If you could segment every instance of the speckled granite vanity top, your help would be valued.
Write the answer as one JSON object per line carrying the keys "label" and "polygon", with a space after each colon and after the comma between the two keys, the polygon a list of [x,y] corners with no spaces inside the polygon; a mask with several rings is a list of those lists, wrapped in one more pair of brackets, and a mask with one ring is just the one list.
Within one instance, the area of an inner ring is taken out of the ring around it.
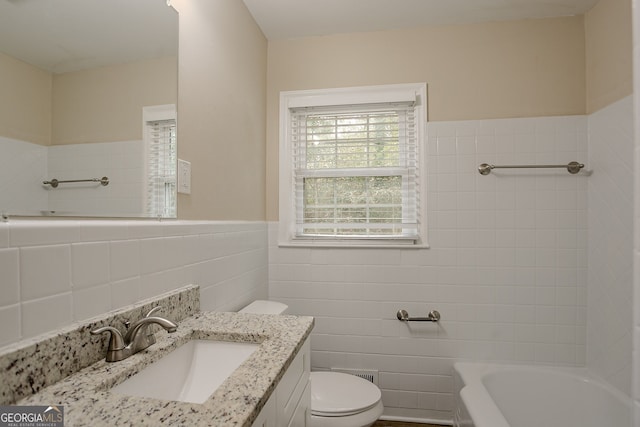
{"label": "speckled granite vanity top", "polygon": [[[250,426],[264,405],[273,390],[313,328],[313,318],[306,317],[217,312],[194,313],[179,321],[178,331],[169,335],[161,330],[156,333],[157,342],[149,348],[122,361],[111,363],[101,360],[14,403],[18,405],[64,405],[66,426],[132,425],[211,426]],[[261,343],[259,347],[215,392],[207,401],[201,404],[126,396],[110,392],[110,388],[123,381],[191,339],[210,339],[228,341]]]}

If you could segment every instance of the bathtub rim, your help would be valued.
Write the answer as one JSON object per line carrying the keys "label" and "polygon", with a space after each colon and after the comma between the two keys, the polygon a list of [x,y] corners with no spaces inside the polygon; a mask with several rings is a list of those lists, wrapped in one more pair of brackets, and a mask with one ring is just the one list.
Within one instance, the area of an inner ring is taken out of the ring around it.
{"label": "bathtub rim", "polygon": [[483,381],[483,377],[496,372],[513,370],[518,371],[542,371],[553,372],[593,383],[597,386],[601,387],[623,402],[631,410],[631,399],[622,392],[591,373],[585,367],[521,364],[505,364],[485,362],[456,362],[453,367],[455,375],[459,376],[462,384],[460,389],[455,391],[460,395],[458,397],[471,417],[476,427],[511,427],[486,388]]}

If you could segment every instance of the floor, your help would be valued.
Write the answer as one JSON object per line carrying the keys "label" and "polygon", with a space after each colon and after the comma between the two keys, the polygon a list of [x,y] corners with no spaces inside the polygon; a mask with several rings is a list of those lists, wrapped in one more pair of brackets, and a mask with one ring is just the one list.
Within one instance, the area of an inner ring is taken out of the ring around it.
{"label": "floor", "polygon": [[405,422],[379,420],[371,427],[444,427],[444,426],[432,424],[425,424]]}

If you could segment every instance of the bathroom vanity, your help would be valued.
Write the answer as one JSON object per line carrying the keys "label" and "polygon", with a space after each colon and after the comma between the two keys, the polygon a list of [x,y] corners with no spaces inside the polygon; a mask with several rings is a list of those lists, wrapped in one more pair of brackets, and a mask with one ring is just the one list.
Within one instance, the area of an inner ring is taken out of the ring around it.
{"label": "bathroom vanity", "polygon": [[306,340],[302,347],[276,387],[258,416],[251,426],[256,427],[273,427],[277,426],[300,427],[308,426],[309,422],[311,398],[310,383],[310,348],[309,339]]}
{"label": "bathroom vanity", "polygon": [[[194,312],[178,321],[178,330],[170,334],[161,329],[155,332],[157,343],[123,361],[110,363],[102,358],[51,384],[33,387],[33,378],[37,373],[26,374],[25,354],[41,354],[43,350],[63,346],[82,345],[78,340],[81,336],[91,340],[88,330],[109,323],[118,324],[117,319],[127,317],[125,312],[48,337],[58,343],[43,342],[15,348],[0,354],[0,366],[4,376],[15,384],[3,384],[2,396],[6,403],[20,405],[64,405],[65,426],[130,425],[156,425],[261,426],[304,426],[308,417],[308,408],[310,404],[309,377],[310,362],[308,337],[313,327],[313,317],[217,312]],[[155,363],[192,340],[208,340],[258,344],[257,348],[223,381],[203,403],[196,403],[122,394],[113,389],[147,367]],[[26,382],[38,391],[34,394],[8,401],[6,397]],[[53,353],[49,367],[39,366],[42,375],[58,366]],[[106,340],[95,337],[92,344],[106,352]],[[158,302],[147,302],[135,310],[137,316]],[[71,349],[64,350],[62,358],[74,357],[83,352]],[[43,363],[31,360],[31,365]]]}

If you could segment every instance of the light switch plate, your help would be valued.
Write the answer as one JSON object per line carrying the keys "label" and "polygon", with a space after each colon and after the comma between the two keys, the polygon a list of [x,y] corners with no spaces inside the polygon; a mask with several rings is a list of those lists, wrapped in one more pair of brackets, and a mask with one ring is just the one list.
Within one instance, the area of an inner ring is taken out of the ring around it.
{"label": "light switch plate", "polygon": [[178,193],[187,194],[191,194],[191,163],[184,160],[178,159]]}

